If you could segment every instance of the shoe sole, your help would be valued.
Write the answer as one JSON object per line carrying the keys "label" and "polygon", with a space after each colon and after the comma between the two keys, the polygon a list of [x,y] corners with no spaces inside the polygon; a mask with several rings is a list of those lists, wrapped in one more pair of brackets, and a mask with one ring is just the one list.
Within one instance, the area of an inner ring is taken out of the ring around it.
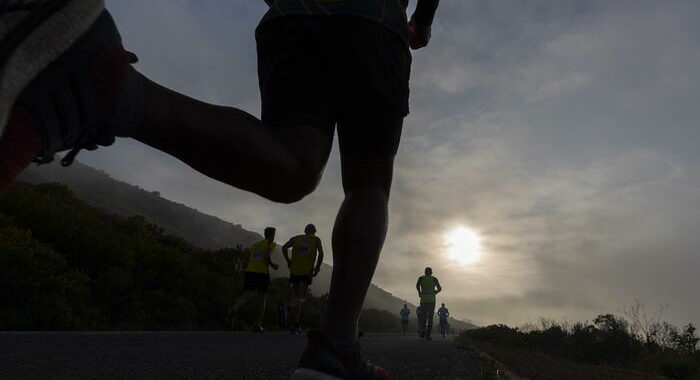
{"label": "shoe sole", "polygon": [[319,372],[311,369],[305,368],[297,368],[291,376],[289,380],[344,380],[341,378]]}
{"label": "shoe sole", "polygon": [[28,0],[23,2],[21,6],[29,6],[31,10],[19,24],[12,27],[8,24],[14,4],[4,5],[0,12],[0,136],[2,136],[9,113],[16,99],[26,86],[42,71],[70,47],[95,21],[104,9],[104,0]]}

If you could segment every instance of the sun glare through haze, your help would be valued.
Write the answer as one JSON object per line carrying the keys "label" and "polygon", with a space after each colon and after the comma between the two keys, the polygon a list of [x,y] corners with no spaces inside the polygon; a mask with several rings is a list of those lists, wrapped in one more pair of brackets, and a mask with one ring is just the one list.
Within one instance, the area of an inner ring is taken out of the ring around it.
{"label": "sun glare through haze", "polygon": [[481,240],[476,232],[462,225],[454,228],[446,234],[445,239],[447,251],[447,257],[451,260],[463,265],[470,264],[476,261],[480,258],[482,251]]}

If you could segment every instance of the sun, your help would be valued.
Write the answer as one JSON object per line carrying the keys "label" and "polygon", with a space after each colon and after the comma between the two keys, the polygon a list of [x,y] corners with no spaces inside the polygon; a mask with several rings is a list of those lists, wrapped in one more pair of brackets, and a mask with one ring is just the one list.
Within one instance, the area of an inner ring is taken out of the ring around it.
{"label": "sun", "polygon": [[480,237],[472,230],[463,226],[459,226],[449,231],[445,236],[445,241],[447,257],[452,260],[461,264],[469,264],[478,260],[481,255],[482,250]]}

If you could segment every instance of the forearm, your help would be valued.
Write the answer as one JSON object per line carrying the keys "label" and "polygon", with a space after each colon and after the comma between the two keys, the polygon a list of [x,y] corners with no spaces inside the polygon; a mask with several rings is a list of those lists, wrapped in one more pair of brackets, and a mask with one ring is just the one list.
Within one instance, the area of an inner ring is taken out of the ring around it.
{"label": "forearm", "polygon": [[319,254],[319,255],[317,259],[316,266],[315,265],[316,270],[319,270],[321,267],[323,260],[323,253]]}
{"label": "forearm", "polygon": [[268,262],[268,266],[273,267],[271,268],[276,269],[277,265],[277,264],[272,261],[271,257],[268,257],[267,262]]}
{"label": "forearm", "polygon": [[412,18],[413,21],[421,25],[432,25],[435,14],[437,9],[439,5],[439,0],[418,0],[418,2]]}

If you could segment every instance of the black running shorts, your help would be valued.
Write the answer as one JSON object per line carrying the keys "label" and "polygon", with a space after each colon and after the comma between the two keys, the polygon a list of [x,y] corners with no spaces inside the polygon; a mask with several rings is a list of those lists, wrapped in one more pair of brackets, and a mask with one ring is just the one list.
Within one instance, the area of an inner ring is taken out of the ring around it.
{"label": "black running shorts", "polygon": [[337,124],[341,155],[365,158],[382,158],[395,155],[400,141],[403,119],[408,113],[409,82],[411,55],[404,41],[395,33],[380,24],[355,16],[320,16],[288,15],[261,22],[256,31],[259,82],[262,102],[262,121],[271,128],[284,128],[304,125],[318,127],[326,132],[331,142]]}
{"label": "black running shorts", "polygon": [[289,280],[289,284],[293,285],[297,283],[302,282],[306,284],[307,285],[311,285],[313,280],[311,275],[310,274],[306,275],[292,275],[290,274]]}
{"label": "black running shorts", "polygon": [[253,291],[266,292],[268,288],[270,280],[269,274],[261,273],[245,272],[244,277],[243,290]]}

